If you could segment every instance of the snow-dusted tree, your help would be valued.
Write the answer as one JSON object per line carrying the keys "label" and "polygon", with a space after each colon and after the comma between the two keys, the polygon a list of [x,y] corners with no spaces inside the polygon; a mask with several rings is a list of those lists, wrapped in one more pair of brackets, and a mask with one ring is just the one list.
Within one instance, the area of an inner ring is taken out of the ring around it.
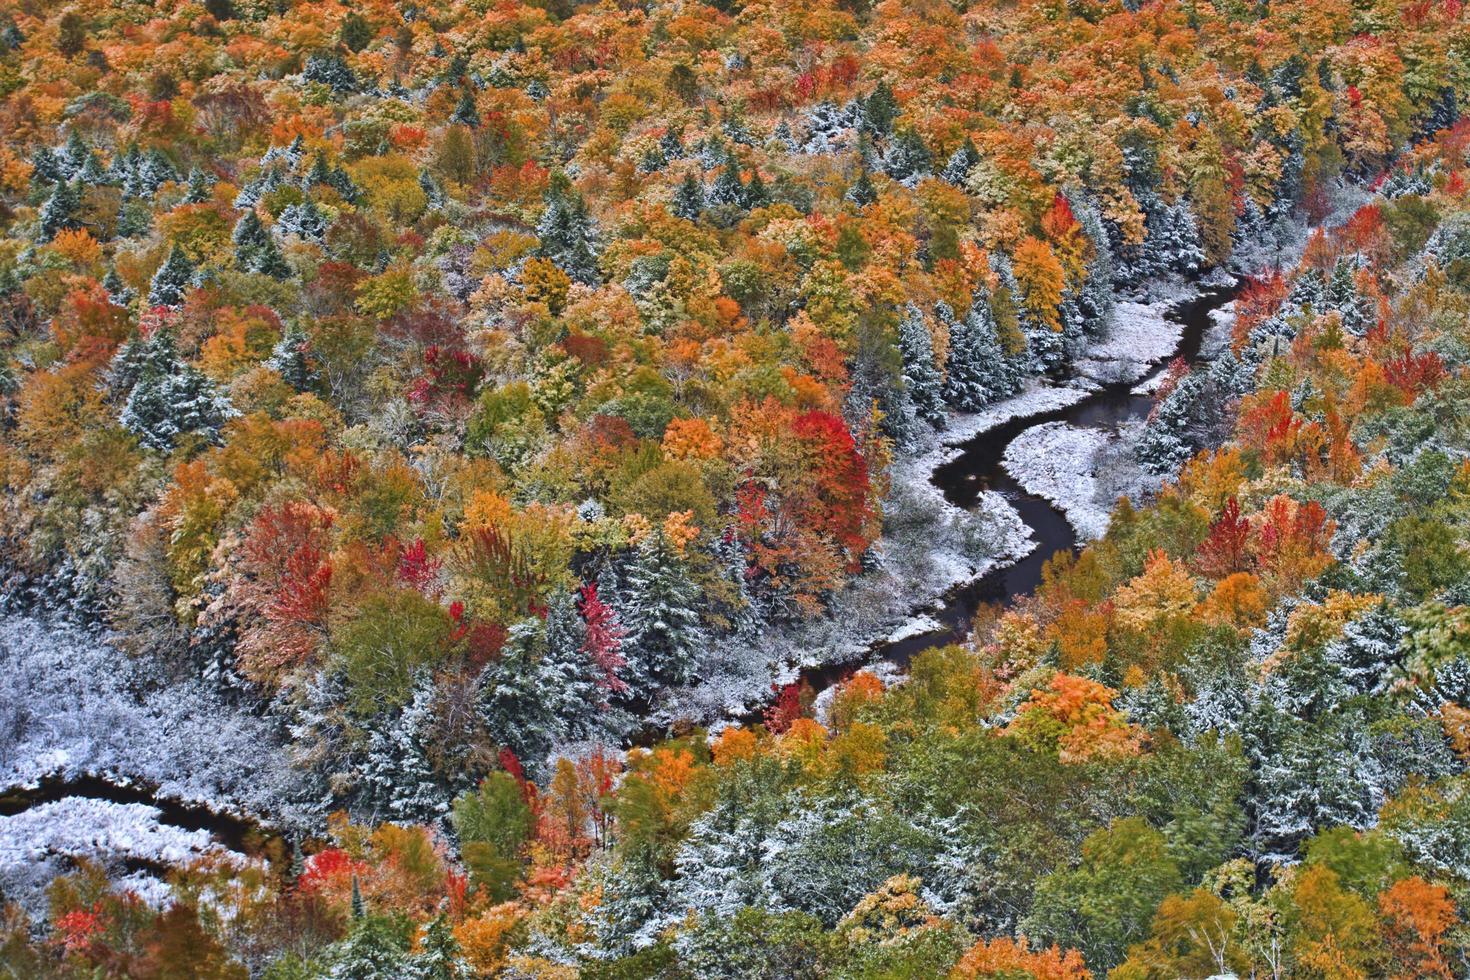
{"label": "snow-dusted tree", "polygon": [[120,349],[110,369],[110,381],[115,391],[128,393],[119,423],[138,436],[143,446],[168,451],[183,434],[196,433],[211,441],[217,441],[220,428],[235,413],[228,401],[205,375],[177,359],[170,331],[161,329],[146,341],[133,340]]}
{"label": "snow-dusted tree", "polygon": [[917,417],[938,429],[945,421],[943,379],[935,361],[931,335],[923,313],[916,304],[910,303],[905,309],[898,328],[899,347],[902,358],[902,374],[904,387]]}
{"label": "snow-dusted tree", "polygon": [[155,306],[180,306],[189,287],[195,271],[194,265],[179,245],[175,243],[166,260],[155,273],[150,283],[149,304]]}
{"label": "snow-dusted tree", "polygon": [[993,315],[985,296],[978,296],[966,316],[952,324],[944,387],[944,398],[953,408],[963,411],[975,411],[989,403],[1014,393],[1018,388],[1019,380],[998,339]]}
{"label": "snow-dusted tree", "polygon": [[283,278],[289,275],[290,270],[270,233],[266,230],[253,209],[248,209],[236,225],[232,235],[236,260],[239,267],[248,271]]}
{"label": "snow-dusted tree", "polygon": [[308,59],[302,74],[303,80],[328,85],[337,95],[349,94],[359,89],[359,82],[355,75],[339,55],[324,52],[311,55]]}
{"label": "snow-dusted tree", "polygon": [[846,193],[845,199],[862,209],[878,200],[877,191],[873,184],[868,169],[862,168],[857,179]]}
{"label": "snow-dusted tree", "polygon": [[1356,257],[1342,257],[1337,260],[1327,287],[1327,302],[1339,312],[1344,330],[1353,335],[1361,337],[1373,326],[1376,318],[1373,302],[1358,290],[1355,277],[1359,267],[1359,262]]}
{"label": "snow-dusted tree", "polygon": [[1181,199],[1172,204],[1161,204],[1148,214],[1146,222],[1146,237],[1143,249],[1143,275],[1152,275],[1168,272],[1190,275],[1199,272],[1207,263],[1195,220],[1185,200]]}
{"label": "snow-dusted tree", "polygon": [[178,180],[179,175],[173,164],[162,150],[155,148],[147,154],[138,170],[138,182],[142,189],[143,196],[151,197],[163,184]]}
{"label": "snow-dusted tree", "polygon": [[584,737],[598,730],[598,715],[607,698],[604,674],[589,655],[587,626],[579,614],[573,594],[566,590],[558,590],[549,597],[545,626],[545,648],[539,668],[545,687],[544,696],[552,703],[563,732],[570,737]]}
{"label": "snow-dusted tree", "polygon": [[578,282],[594,286],[599,280],[597,265],[597,236],[594,222],[581,195],[577,193],[565,175],[556,173],[544,198],[546,206],[537,227],[537,233],[540,243],[539,254],[555,262],[561,269]]}
{"label": "snow-dusted tree", "polygon": [[57,182],[52,193],[42,206],[38,218],[37,232],[40,241],[50,241],[60,231],[80,227],[81,186],[63,181]]}
{"label": "snow-dusted tree", "polygon": [[929,174],[932,163],[932,155],[919,134],[910,127],[905,127],[896,133],[883,159],[884,171],[894,180],[910,185]]}
{"label": "snow-dusted tree", "polygon": [[620,611],[628,634],[623,651],[628,661],[626,677],[634,696],[649,697],[662,685],[688,682],[696,656],[708,639],[697,609],[701,592],[690,578],[683,559],[660,530],[647,536],[628,564]]}
{"label": "snow-dusted tree", "polygon": [[327,229],[327,219],[312,199],[308,198],[298,203],[290,205],[283,210],[278,218],[277,229],[282,235],[295,235],[305,240],[320,243],[324,241]]}
{"label": "snow-dusted tree", "polygon": [[687,174],[673,196],[671,207],[672,214],[690,221],[697,221],[705,207],[705,197],[702,185],[693,174]]}
{"label": "snow-dusted tree", "polygon": [[380,716],[372,727],[363,761],[359,767],[363,803],[377,821],[390,821],[402,823],[434,823],[448,815],[452,791],[436,774],[428,754],[433,735],[435,689],[431,678],[426,674],[416,680],[412,701],[399,711]]}
{"label": "snow-dusted tree", "polygon": [[980,155],[971,138],[967,136],[962,145],[952,153],[941,173],[942,179],[956,187],[964,187],[971,171],[980,160]]}
{"label": "snow-dusted tree", "polygon": [[62,164],[56,153],[50,146],[41,145],[33,153],[30,161],[32,166],[31,181],[33,186],[38,187],[56,183],[66,179]]}
{"label": "snow-dusted tree", "polygon": [[197,166],[191,169],[188,179],[188,188],[185,198],[185,202],[191,204],[200,204],[208,202],[211,198],[211,193],[215,183],[214,177]]}
{"label": "snow-dusted tree", "polygon": [[477,129],[481,124],[481,119],[472,88],[466,87],[450,119],[451,123],[465,126],[471,129]]}
{"label": "snow-dusted tree", "polygon": [[293,322],[284,331],[281,338],[274,346],[266,365],[277,372],[285,382],[298,391],[309,391],[315,387],[319,378],[309,354],[310,340],[299,326]]}
{"label": "snow-dusted tree", "polygon": [[1067,197],[1074,216],[1092,248],[1092,255],[1087,264],[1084,281],[1073,297],[1086,332],[1096,335],[1108,321],[1114,307],[1115,266],[1110,239],[1099,209],[1089,195],[1077,193]]}
{"label": "snow-dusted tree", "polygon": [[708,205],[713,206],[725,205],[739,207],[744,205],[744,187],[740,174],[740,166],[737,158],[732,153],[727,156],[724,166],[717,175],[711,187],[708,197]]}
{"label": "snow-dusted tree", "polygon": [[1304,726],[1263,700],[1247,729],[1245,745],[1255,773],[1254,841],[1259,856],[1277,860],[1296,859],[1301,842],[1319,829],[1343,823],[1360,830],[1372,827],[1385,797],[1383,767],[1376,756],[1365,718],[1357,710],[1329,715],[1316,724]]}
{"label": "snow-dusted tree", "polygon": [[554,688],[543,666],[546,650],[545,624],[535,617],[512,624],[499,659],[486,667],[482,676],[483,687],[478,704],[480,714],[498,742],[510,748],[519,758],[534,759],[543,757],[551,745],[564,736],[566,730],[557,714],[559,693]]}

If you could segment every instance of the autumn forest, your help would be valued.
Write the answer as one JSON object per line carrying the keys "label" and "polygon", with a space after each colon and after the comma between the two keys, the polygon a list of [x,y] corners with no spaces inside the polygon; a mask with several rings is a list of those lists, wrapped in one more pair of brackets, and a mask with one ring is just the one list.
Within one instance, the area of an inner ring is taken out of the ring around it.
{"label": "autumn forest", "polygon": [[1460,0],[362,0],[0,0],[0,973],[11,977],[314,980],[822,978],[1001,980],[1470,977],[1470,124],[1470,12]]}

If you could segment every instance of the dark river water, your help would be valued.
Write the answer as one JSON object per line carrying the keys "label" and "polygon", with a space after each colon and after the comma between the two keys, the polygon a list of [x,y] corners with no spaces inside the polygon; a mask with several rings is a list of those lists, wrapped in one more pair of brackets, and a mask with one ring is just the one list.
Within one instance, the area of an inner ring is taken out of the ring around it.
{"label": "dark river water", "polygon": [[[937,469],[932,479],[950,502],[965,509],[974,505],[980,493],[989,489],[1004,495],[1027,525],[1038,545],[1027,557],[950,591],[928,615],[940,624],[938,629],[893,642],[874,644],[864,658],[805,670],[800,679],[818,691],[838,683],[860,667],[884,660],[904,669],[918,651],[963,639],[978,608],[987,603],[1005,604],[1039,585],[1043,564],[1058,551],[1078,548],[1075,533],[1061,512],[1048,501],[1024,490],[1001,464],[1006,447],[1025,429],[1051,422],[1065,422],[1078,427],[1112,429],[1125,422],[1147,416],[1153,405],[1153,396],[1132,394],[1133,382],[1105,386],[1072,406],[1010,421],[963,444],[957,457]],[[219,843],[242,854],[263,854],[279,864],[290,857],[279,832],[249,817],[218,812],[206,806],[160,796],[148,785],[117,783],[103,776],[87,776],[45,778],[37,786],[0,791],[0,816],[12,815],[39,805],[75,796],[157,807],[162,823],[186,829],[207,831]],[[1184,324],[1182,340],[1174,355],[1192,364],[1198,360],[1213,311],[1232,299],[1235,289],[1210,291],[1173,309],[1168,316]],[[753,712],[747,720],[759,720],[761,712]]]}
{"label": "dark river water", "polygon": [[[1063,422],[1081,428],[1114,429],[1128,421],[1145,418],[1154,407],[1153,395],[1131,393],[1137,382],[1123,382],[1105,386],[1071,406],[1012,420],[961,445],[958,456],[936,469],[932,480],[951,504],[968,509],[975,504],[981,492],[989,490],[1002,494],[1030,529],[1038,547],[1021,560],[953,589],[927,614],[941,625],[938,629],[872,647],[866,656],[854,661],[811,668],[801,673],[801,680],[818,691],[840,681],[865,664],[886,661],[904,669],[915,654],[927,648],[963,640],[977,611],[985,604],[1005,604],[1036,589],[1046,561],[1061,550],[1077,550],[1077,536],[1062,512],[1047,500],[1026,491],[1003,466],[1002,459],[1007,446],[1026,429],[1046,423]],[[1167,360],[1177,357],[1192,365],[1200,360],[1203,343],[1212,323],[1212,312],[1234,299],[1237,288],[1214,289],[1169,310],[1168,317],[1185,325],[1179,346]]]}

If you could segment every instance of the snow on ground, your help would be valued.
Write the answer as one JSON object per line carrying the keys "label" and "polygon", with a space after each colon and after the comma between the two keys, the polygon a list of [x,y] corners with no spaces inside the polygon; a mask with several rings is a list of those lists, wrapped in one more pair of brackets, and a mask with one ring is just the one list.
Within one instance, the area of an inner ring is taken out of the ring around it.
{"label": "snow on ground", "polygon": [[1097,475],[1097,459],[1099,452],[1110,439],[1108,433],[1097,429],[1080,428],[1061,421],[1029,427],[1008,445],[1003,456],[1004,467],[1027,491],[1053,502],[1064,514],[1082,542],[1094,540],[1105,534],[1113,501],[1101,497]]}
{"label": "snow on ground", "polygon": [[1079,375],[1099,384],[1136,382],[1143,378],[1155,364],[1171,356],[1178,347],[1184,328],[1183,322],[1167,317],[1173,302],[1155,301],[1149,303],[1121,302],[1116,305],[1106,338],[1092,345],[1085,356],[1076,360],[1076,370]]}
{"label": "snow on ground", "polygon": [[[86,858],[99,863],[113,873],[134,869],[137,877],[159,882],[150,872],[163,867],[187,863],[207,854],[222,854],[243,862],[247,859],[214,844],[206,831],[181,829],[161,822],[159,809],[143,805],[74,797],[42,804],[12,816],[0,817],[0,892],[29,903],[39,902],[44,887],[56,876],[72,869],[77,858]],[[164,894],[159,888],[144,887],[144,894]],[[147,870],[136,868],[142,862]]]}
{"label": "snow on ground", "polygon": [[298,774],[291,768],[274,725],[223,702],[198,680],[174,679],[165,686],[151,682],[143,664],[130,659],[92,631],[14,614],[0,618],[0,787],[30,785],[47,775],[96,774],[124,783],[139,781],[156,784],[161,796],[206,804],[217,810],[263,815],[286,824],[306,823],[310,815],[292,809],[285,801],[302,798]]}

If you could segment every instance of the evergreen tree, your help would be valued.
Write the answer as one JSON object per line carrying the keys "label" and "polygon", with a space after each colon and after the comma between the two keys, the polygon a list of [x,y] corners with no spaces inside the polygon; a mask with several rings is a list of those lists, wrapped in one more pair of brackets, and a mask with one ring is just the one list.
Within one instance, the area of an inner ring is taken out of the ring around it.
{"label": "evergreen tree", "polygon": [[984,297],[977,297],[969,313],[962,319],[952,324],[944,387],[944,398],[954,408],[961,411],[975,411],[1018,390],[1018,381],[997,336],[994,318]]}
{"label": "evergreen tree", "polygon": [[232,235],[237,265],[248,271],[284,279],[290,274],[290,270],[270,233],[266,230],[253,209],[248,209],[236,225]]}
{"label": "evergreen tree", "polygon": [[178,180],[178,174],[172,163],[162,150],[155,148],[147,154],[138,170],[138,182],[141,188],[142,196],[150,197],[166,183]]}
{"label": "evergreen tree", "polygon": [[138,437],[143,446],[162,451],[170,451],[180,437],[187,434],[197,434],[214,443],[219,442],[219,431],[227,420],[235,414],[233,408],[208,377],[189,365],[178,363],[167,373],[146,370],[133,387],[119,419],[120,424]]}
{"label": "evergreen tree", "polygon": [[863,208],[875,202],[878,196],[867,169],[861,170],[857,179],[845,195],[846,199],[860,208]]}
{"label": "evergreen tree", "polygon": [[42,206],[38,218],[38,237],[41,242],[51,241],[59,231],[80,227],[79,213],[81,206],[81,188],[79,184],[72,184],[63,180],[57,182],[51,195]]}
{"label": "evergreen tree", "polygon": [[892,132],[893,125],[899,113],[899,108],[891,88],[886,81],[881,81],[867,99],[863,101],[860,127],[872,136],[883,137]]}
{"label": "evergreen tree", "polygon": [[675,193],[671,207],[672,213],[691,222],[697,222],[705,207],[705,196],[701,183],[691,174],[687,174]]}
{"label": "evergreen tree", "polygon": [[470,967],[463,961],[448,916],[441,912],[428,922],[424,929],[418,952],[413,955],[407,967],[404,980],[455,980],[472,975]]}
{"label": "evergreen tree", "polygon": [[367,20],[360,14],[354,11],[348,14],[344,19],[339,30],[339,39],[351,52],[358,53],[365,49],[372,40],[374,35],[373,29]]}
{"label": "evergreen tree", "polygon": [[485,684],[478,703],[479,713],[498,742],[508,747],[520,758],[542,758],[551,746],[566,736],[566,728],[558,713],[560,694],[556,687],[558,679],[548,670],[545,626],[539,619],[532,618],[512,624],[499,659],[484,669]]}
{"label": "evergreen tree", "polygon": [[150,283],[149,304],[155,306],[165,306],[176,307],[182,305],[185,294],[191,283],[196,268],[178,244],[174,244],[166,260],[155,273]]}
{"label": "evergreen tree", "polygon": [[539,669],[546,685],[545,696],[555,704],[554,709],[564,732],[571,737],[585,737],[597,731],[599,713],[606,699],[602,686],[600,672],[587,653],[587,631],[571,591],[559,590],[549,598],[545,627],[545,652]]}
{"label": "evergreen tree", "polygon": [[153,211],[146,201],[140,198],[124,199],[119,211],[116,229],[116,238],[139,238],[147,235],[152,227]]}
{"label": "evergreen tree", "polygon": [[911,302],[905,310],[898,329],[899,346],[902,358],[902,374],[904,386],[917,417],[937,428],[942,427],[945,421],[943,380],[935,362],[931,334],[920,309]]}
{"label": "evergreen tree", "polygon": [[481,120],[472,88],[467,87],[463,92],[454,112],[451,117],[451,123],[465,126],[471,129],[478,129],[481,124]]}
{"label": "evergreen tree", "polygon": [[79,129],[73,128],[64,147],[60,158],[60,162],[68,179],[74,179],[81,173],[82,169],[92,152],[82,138]]}
{"label": "evergreen tree", "polygon": [[911,127],[906,126],[897,133],[884,157],[884,170],[894,180],[911,184],[929,174],[932,163],[932,155],[917,132]]}
{"label": "evergreen tree", "polygon": [[700,592],[688,575],[684,562],[659,530],[648,536],[637,550],[627,569],[627,586],[620,611],[627,634],[624,650],[627,660],[627,680],[635,696],[649,698],[661,685],[686,683],[690,678],[695,659],[707,639],[697,608]]}
{"label": "evergreen tree", "polygon": [[187,192],[185,202],[191,204],[199,204],[208,202],[211,198],[211,192],[215,182],[213,178],[199,167],[193,167],[189,175]]}
{"label": "evergreen tree", "polygon": [[65,179],[61,164],[54,150],[47,146],[42,145],[33,152],[31,159],[32,170],[31,179],[33,186],[41,186],[58,183]]}
{"label": "evergreen tree", "polygon": [[324,52],[311,55],[308,59],[302,74],[303,80],[327,85],[338,95],[346,95],[358,91],[359,83],[354,73],[338,55]]}
{"label": "evergreen tree", "polygon": [[970,172],[980,161],[980,155],[971,138],[967,136],[964,142],[950,157],[941,174],[942,179],[954,186],[963,188],[967,182]]}
{"label": "evergreen tree", "polygon": [[331,948],[327,957],[331,965],[325,976],[330,980],[403,980],[409,970],[409,920],[403,917],[393,918],[377,915],[355,916],[347,937]]}
{"label": "evergreen tree", "polygon": [[327,228],[327,220],[313,200],[307,198],[301,202],[287,206],[281,213],[277,223],[277,228],[282,235],[295,235],[307,241],[322,243],[325,239]]}
{"label": "evergreen tree", "polygon": [[555,263],[574,280],[589,285],[598,284],[596,229],[582,196],[574,190],[565,175],[559,173],[554,176],[544,199],[546,205],[537,228],[537,235],[540,242],[539,254]]}
{"label": "evergreen tree", "polygon": [[1091,246],[1092,254],[1086,266],[1086,277],[1074,297],[1085,333],[1096,336],[1109,321],[1114,307],[1115,266],[1110,239],[1098,207],[1090,197],[1084,194],[1069,194],[1068,202],[1082,232]]}
{"label": "evergreen tree", "polygon": [[374,822],[433,823],[448,815],[451,794],[437,776],[428,754],[432,746],[435,687],[427,674],[416,681],[412,701],[401,710],[379,718],[378,727],[371,732],[360,769],[364,804],[374,817]]}
{"label": "evergreen tree", "polygon": [[304,392],[314,389],[319,379],[309,354],[309,339],[299,326],[294,323],[286,328],[281,338],[274,346],[265,364],[279,374],[284,381],[298,391]]}
{"label": "evergreen tree", "polygon": [[725,165],[716,177],[708,196],[708,203],[712,206],[730,205],[738,207],[742,205],[744,200],[744,186],[741,179],[739,162],[732,153],[727,155]]}
{"label": "evergreen tree", "polygon": [[770,203],[770,194],[758,170],[752,169],[750,179],[746,184],[743,200],[743,206],[748,210],[752,210],[766,206]]}

